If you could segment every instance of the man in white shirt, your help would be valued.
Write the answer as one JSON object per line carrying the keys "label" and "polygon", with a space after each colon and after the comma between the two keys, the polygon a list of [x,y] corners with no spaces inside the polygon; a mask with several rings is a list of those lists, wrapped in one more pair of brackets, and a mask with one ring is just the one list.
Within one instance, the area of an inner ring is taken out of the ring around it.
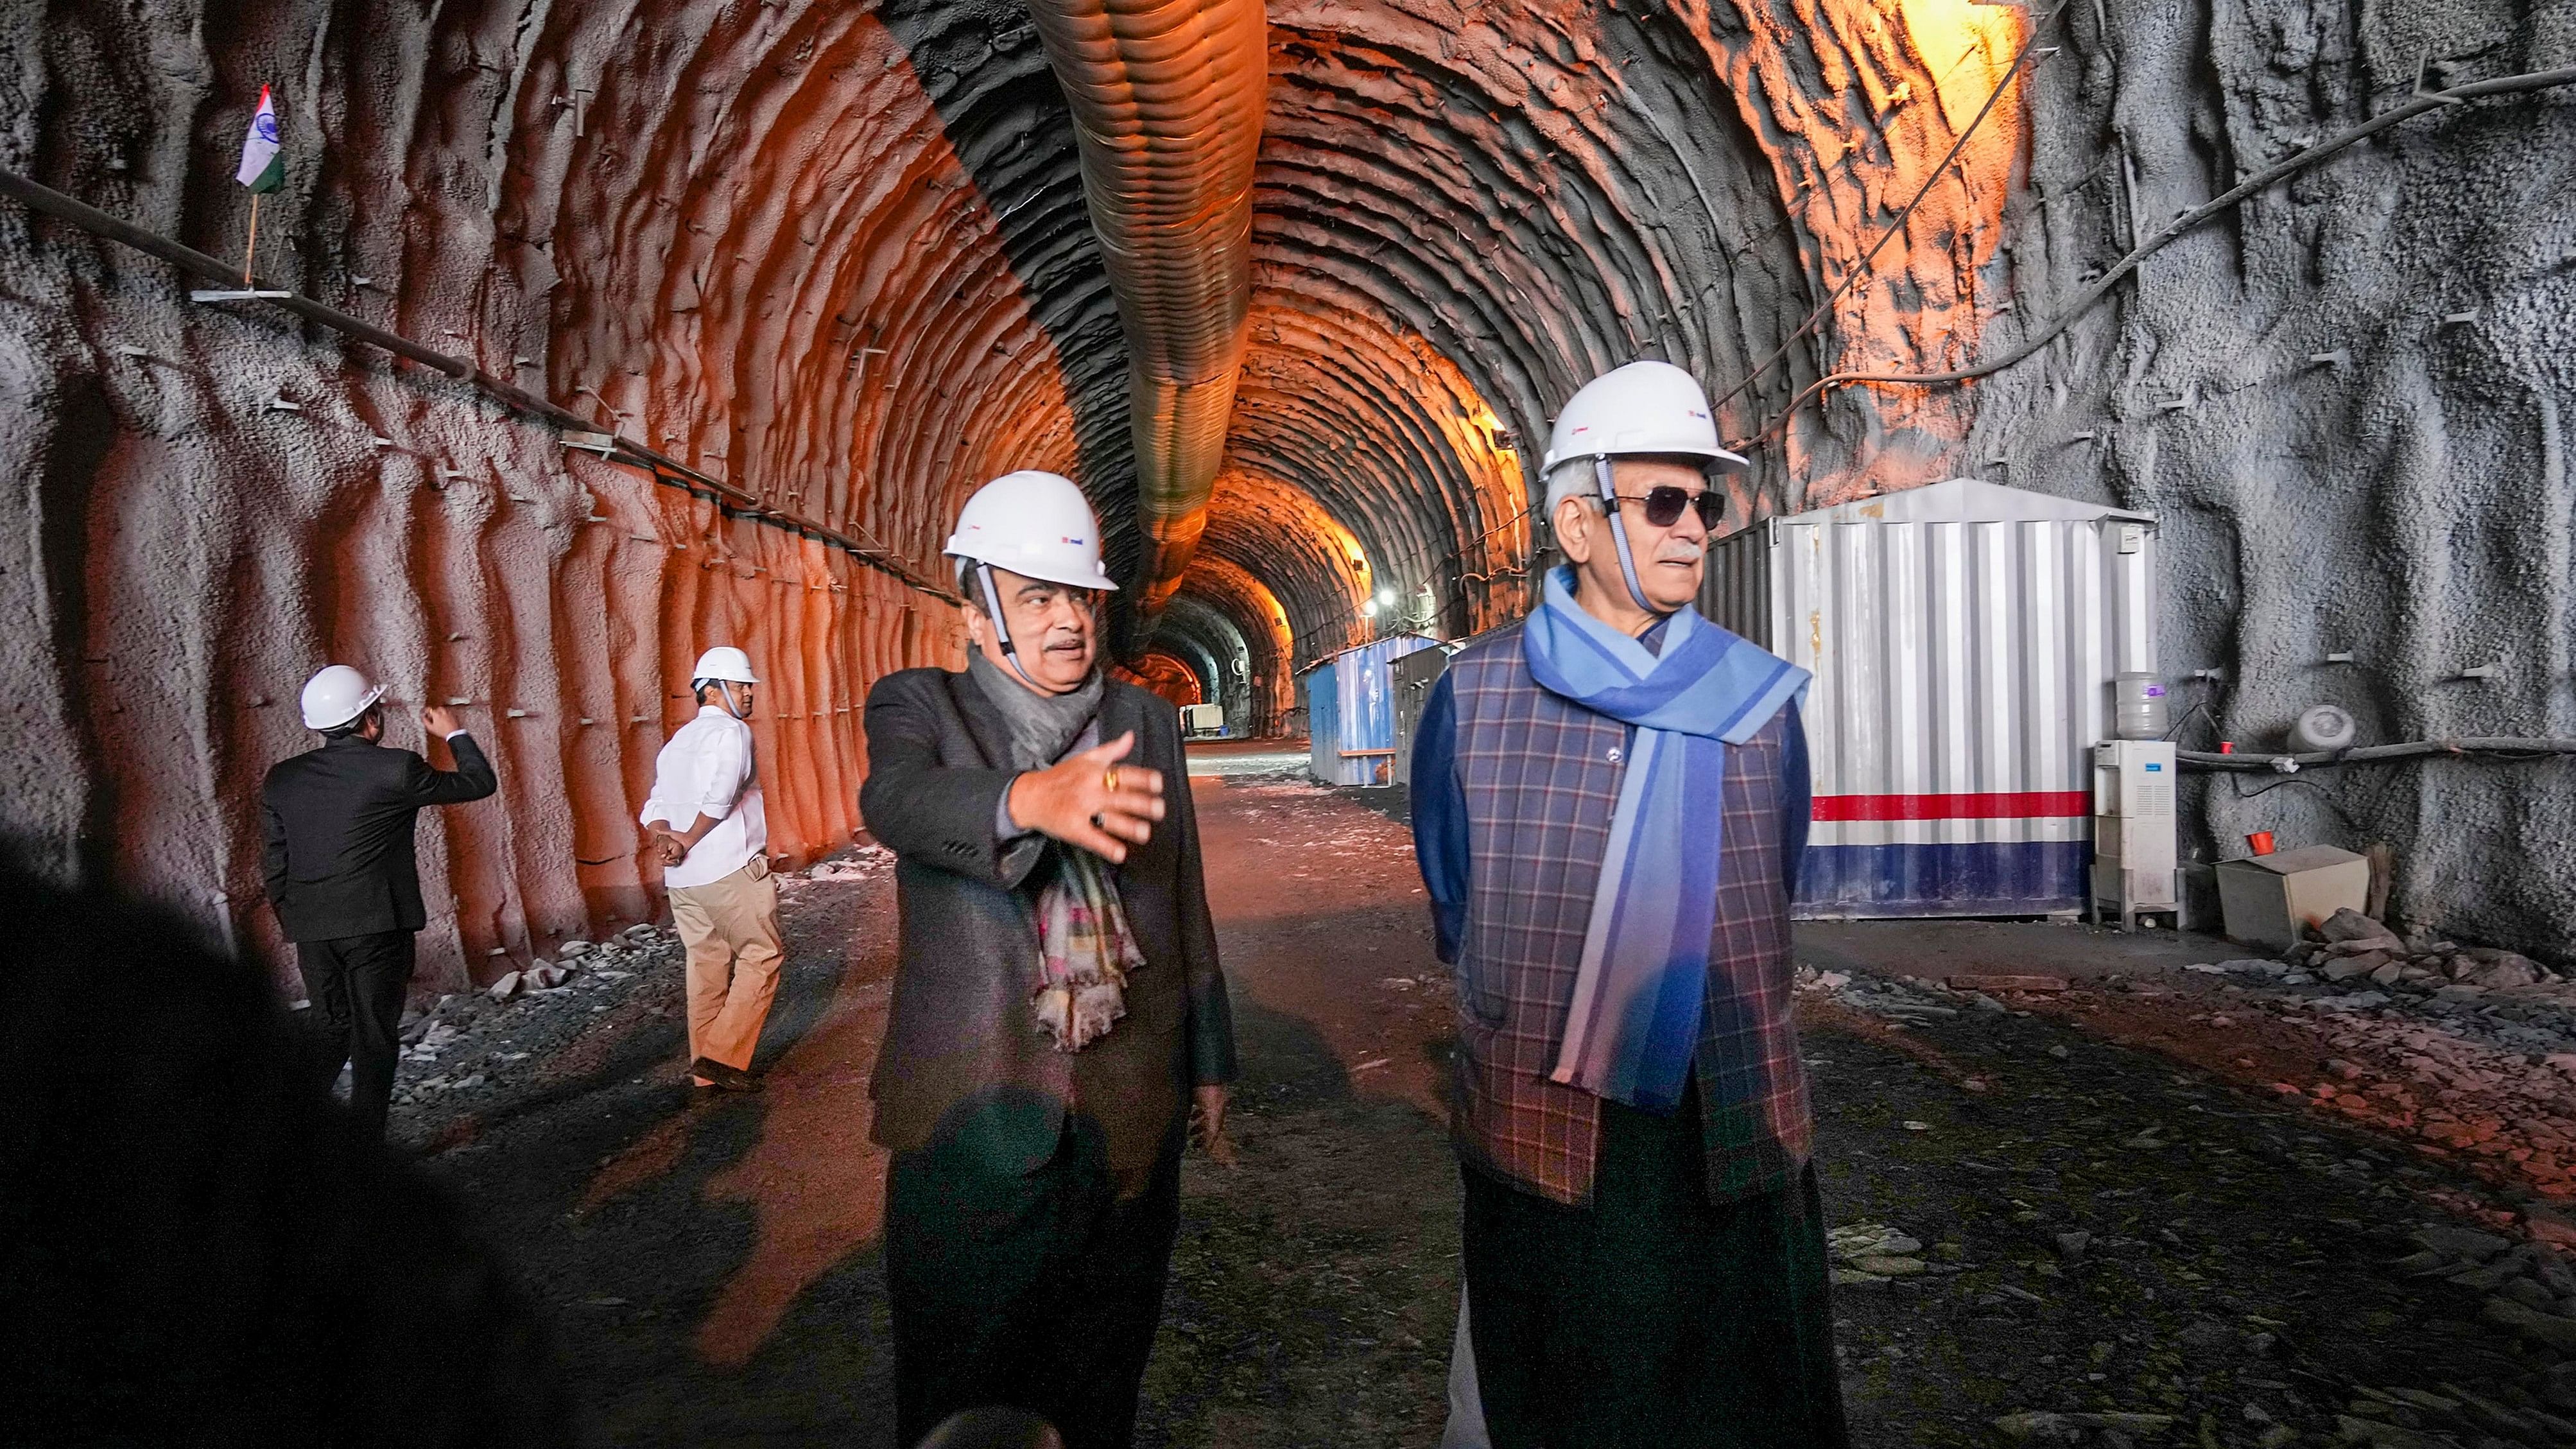
{"label": "man in white shirt", "polygon": [[662,862],[675,925],[684,942],[691,1079],[695,1086],[756,1092],[760,1082],[747,1071],[774,994],[781,955],[775,882],[770,878],[764,806],[755,768],[753,735],[749,725],[757,681],[744,650],[719,645],[704,652],[692,674],[699,715],[674,734],[659,753],[653,790],[639,818],[648,831],[647,851]]}

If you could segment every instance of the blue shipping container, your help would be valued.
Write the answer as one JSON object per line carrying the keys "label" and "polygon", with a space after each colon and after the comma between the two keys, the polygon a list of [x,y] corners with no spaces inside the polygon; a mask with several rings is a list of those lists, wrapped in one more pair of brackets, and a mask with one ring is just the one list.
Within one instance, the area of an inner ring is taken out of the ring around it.
{"label": "blue shipping container", "polygon": [[1310,770],[1320,782],[1341,785],[1391,784],[1395,743],[1394,692],[1390,668],[1394,660],[1437,644],[1426,636],[1397,635],[1344,652],[1307,674],[1310,730]]}
{"label": "blue shipping container", "polygon": [[1321,783],[1339,783],[1338,697],[1335,665],[1329,661],[1312,669],[1302,678],[1300,686],[1305,698],[1310,735],[1310,773]]}

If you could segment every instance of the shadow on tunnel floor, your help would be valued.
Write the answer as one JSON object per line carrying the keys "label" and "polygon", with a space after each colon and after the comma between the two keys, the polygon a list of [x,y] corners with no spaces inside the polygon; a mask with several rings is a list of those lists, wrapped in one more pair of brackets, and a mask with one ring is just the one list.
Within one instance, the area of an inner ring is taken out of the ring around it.
{"label": "shadow on tunnel floor", "polygon": [[[892,1368],[874,1197],[813,1212],[812,1232],[843,1231],[827,1262],[809,1265],[772,1321],[731,1361],[710,1361],[709,1333],[773,1235],[799,1231],[794,1193],[744,1196],[738,1183],[780,1148],[819,1153],[847,1144],[776,1142],[782,1111],[864,1111],[866,1061],[800,1057],[838,1029],[832,1003],[850,996],[834,956],[792,951],[761,1058],[774,1065],[768,1094],[687,1101],[649,1076],[614,1073],[674,1049],[658,1021],[619,1043],[601,1067],[535,1105],[498,1116],[472,1141],[432,1160],[432,1172],[468,1202],[550,1318],[593,1444],[892,1444]],[[1428,1442],[1436,1433],[1455,1290],[1455,1176],[1442,1125],[1409,1103],[1359,1095],[1341,1055],[1316,1026],[1236,994],[1243,1069],[1233,1123],[1243,1162],[1230,1172],[1193,1151],[1184,1170],[1184,1218],[1163,1325],[1146,1385],[1140,1445]],[[795,1109],[793,1091],[826,1094]],[[788,1072],[819,1079],[785,1088]]]}

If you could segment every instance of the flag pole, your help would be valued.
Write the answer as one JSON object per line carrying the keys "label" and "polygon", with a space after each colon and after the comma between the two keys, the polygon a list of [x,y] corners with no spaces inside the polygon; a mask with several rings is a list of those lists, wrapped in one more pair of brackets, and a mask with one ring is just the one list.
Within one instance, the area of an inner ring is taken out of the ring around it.
{"label": "flag pole", "polygon": [[243,285],[245,290],[252,289],[253,260],[255,256],[259,205],[261,193],[254,191],[252,195],[248,243],[246,247]]}

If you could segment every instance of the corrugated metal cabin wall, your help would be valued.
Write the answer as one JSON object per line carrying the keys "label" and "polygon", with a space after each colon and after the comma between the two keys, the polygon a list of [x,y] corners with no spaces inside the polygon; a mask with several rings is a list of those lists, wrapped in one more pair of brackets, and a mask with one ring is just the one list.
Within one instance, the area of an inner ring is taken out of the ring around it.
{"label": "corrugated metal cabin wall", "polygon": [[[2105,580],[2110,525],[2063,521],[1783,523],[1768,554],[1769,633],[1787,645],[1784,656],[1816,673],[1806,711],[1819,793],[1928,794],[2081,788],[2087,749],[2101,734],[2114,658],[2124,650]],[[1753,611],[1730,602],[1760,580],[1747,559],[1729,558],[1718,582],[1722,606],[1751,625]]]}
{"label": "corrugated metal cabin wall", "polygon": [[1703,615],[1731,632],[1765,648],[1774,649],[1769,590],[1773,525],[1764,521],[1722,539],[1713,545],[1697,606]]}

